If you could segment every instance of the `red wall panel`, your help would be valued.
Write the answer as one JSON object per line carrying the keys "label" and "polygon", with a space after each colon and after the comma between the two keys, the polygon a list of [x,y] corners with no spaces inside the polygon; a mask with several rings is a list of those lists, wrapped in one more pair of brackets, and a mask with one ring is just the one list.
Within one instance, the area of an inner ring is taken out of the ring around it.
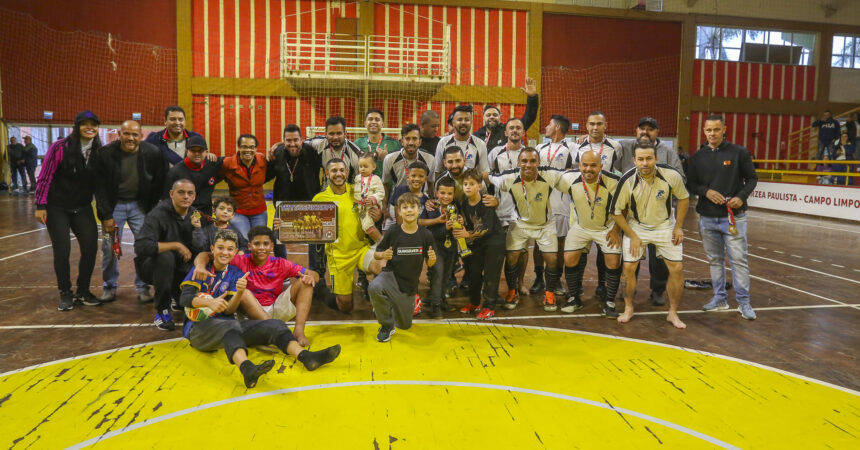
{"label": "red wall panel", "polygon": [[589,112],[600,109],[606,115],[609,135],[631,135],[639,118],[646,115],[655,117],[661,125],[661,135],[670,136],[677,134],[677,107],[678,103],[681,27],[679,23],[650,23],[642,21],[544,14],[541,124],[547,123],[552,114],[564,114],[575,123],[584,124]]}
{"label": "red wall panel", "polygon": [[800,66],[704,60],[694,60],[692,91],[694,96],[708,96],[730,98],[750,98],[755,99],[815,101],[815,66]]}
{"label": "red wall panel", "polygon": [[76,8],[59,1],[39,2],[6,1],[0,11],[0,58],[3,62],[3,112],[5,120],[34,123],[42,122],[43,110],[54,111],[53,123],[71,123],[78,110],[91,109],[107,124],[116,124],[131,117],[132,112],[142,112],[144,125],[163,123],[163,108],[176,102],[175,4],[166,0],[144,0],[134,4],[134,14],[119,14],[113,2],[98,0],[87,3],[87,8]]}

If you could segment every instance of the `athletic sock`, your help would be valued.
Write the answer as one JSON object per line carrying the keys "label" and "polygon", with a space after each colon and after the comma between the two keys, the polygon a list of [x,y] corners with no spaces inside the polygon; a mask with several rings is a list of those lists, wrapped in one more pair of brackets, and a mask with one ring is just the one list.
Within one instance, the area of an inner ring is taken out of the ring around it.
{"label": "athletic sock", "polygon": [[521,264],[519,263],[512,265],[506,263],[504,269],[506,281],[509,290],[515,290],[518,292],[519,288],[518,284],[519,278],[519,273]]}
{"label": "athletic sock", "polygon": [[607,269],[606,276],[606,300],[610,301],[614,301],[619,287],[622,270],[623,268],[619,267],[614,269]]}
{"label": "athletic sock", "polygon": [[550,292],[554,292],[558,286],[560,281],[561,271],[557,268],[545,268],[546,280],[546,291]]}
{"label": "athletic sock", "polygon": [[274,360],[269,360],[265,361],[258,365],[254,364],[249,360],[245,360],[239,367],[244,379],[244,382],[247,388],[251,388],[255,387],[259,377],[272,369],[274,365]]}
{"label": "athletic sock", "polygon": [[596,263],[598,274],[598,286],[605,286],[606,282],[606,273],[607,269],[605,263],[604,255],[598,247],[598,253],[596,257]]}
{"label": "athletic sock", "polygon": [[303,363],[307,370],[312,371],[325,364],[332,362],[340,354],[341,348],[339,344],[338,344],[319,351],[302,350],[297,357],[298,360]]}
{"label": "athletic sock", "polygon": [[572,267],[565,267],[565,276],[568,290],[570,296],[579,297],[582,285],[584,271],[585,267],[583,263],[585,255],[582,255],[578,264]]}

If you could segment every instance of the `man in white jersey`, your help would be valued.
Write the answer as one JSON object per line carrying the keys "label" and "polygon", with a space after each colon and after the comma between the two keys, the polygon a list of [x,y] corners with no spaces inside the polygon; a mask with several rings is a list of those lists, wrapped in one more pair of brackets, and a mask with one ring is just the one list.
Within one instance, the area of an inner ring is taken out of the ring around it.
{"label": "man in white jersey", "polygon": [[[490,173],[497,174],[518,167],[518,158],[523,147],[522,141],[526,131],[520,119],[512,118],[506,123],[505,128],[506,143],[495,148],[489,153]],[[500,189],[493,189],[500,203],[496,209],[496,213],[506,234],[510,226],[516,221],[517,216],[513,199],[510,195],[501,195]],[[509,289],[516,289],[517,284],[521,283],[527,260],[517,266],[520,270],[514,279],[506,279]],[[521,258],[528,258],[528,253],[524,252]],[[487,184],[493,188],[487,176]]]}
{"label": "man in white jersey", "polygon": [[[321,157],[322,166],[326,168],[328,161],[335,159],[340,159],[346,164],[348,173],[348,179],[350,183],[358,173],[359,166],[358,162],[361,151],[357,146],[346,138],[346,122],[344,118],[339,116],[332,116],[326,120],[325,127],[325,136],[317,136],[305,141],[314,148]],[[323,191],[328,185],[328,179],[324,179]]]}
{"label": "man in white jersey", "polygon": [[[564,312],[573,312],[583,307],[580,296],[585,266],[585,257],[593,242],[601,249],[605,256],[607,267],[607,298],[614,298],[620,282],[621,238],[619,228],[612,219],[609,206],[614,198],[620,176],[602,170],[600,159],[593,151],[587,151],[580,156],[579,169],[565,172],[556,184],[556,188],[566,193],[572,201],[576,213],[570,217],[571,224],[564,243],[564,254],[565,276],[570,297],[560,310]],[[618,317],[614,304],[598,298],[603,304],[603,314],[610,319]]]}
{"label": "man in white jersey", "polygon": [[[644,249],[647,244],[655,244],[657,256],[663,258],[669,270],[667,289],[669,304],[668,321],[677,328],[687,327],[677,315],[683,289],[682,259],[683,223],[689,204],[689,195],[684,185],[684,179],[674,168],[656,164],[656,152],[653,144],[647,139],[638,142],[634,150],[636,168],[625,173],[621,178],[616,196],[611,207],[614,220],[624,232],[622,247],[623,253],[623,272],[626,280],[625,299],[625,310],[618,318],[618,322],[625,323],[632,319],[634,311],[633,303],[636,287],[635,272],[640,260],[644,258]],[[672,197],[678,199],[677,218],[673,218]]]}
{"label": "man in white jersey", "polygon": [[[606,136],[606,131],[608,123],[604,114],[600,111],[592,111],[587,117],[586,124],[587,136],[578,146],[575,162],[579,163],[579,157],[586,151],[593,151],[600,157],[603,170],[610,172],[618,170],[620,174],[619,166],[621,145],[616,141]],[[596,296],[610,302],[615,299],[606,297],[606,267],[603,254],[598,246],[596,261],[598,272],[598,285],[595,292]]]}
{"label": "man in white jersey", "polygon": [[[558,244],[555,234],[555,226],[551,219],[549,204],[549,195],[563,172],[549,168],[538,174],[539,158],[537,150],[531,147],[526,147],[520,151],[518,169],[512,169],[497,175],[489,175],[491,183],[505,194],[512,197],[518,217],[508,233],[506,246],[508,262],[505,275],[507,280],[516,280],[521,253],[525,250],[529,239],[534,239],[537,246],[541,248],[547,268],[546,272],[547,284],[543,303],[545,311],[557,311],[557,305],[554,292],[560,279],[560,271],[557,267],[557,254]],[[509,289],[505,300],[507,309],[514,309],[518,302],[518,288]]]}
{"label": "man in white jersey", "polygon": [[[571,143],[564,138],[570,127],[570,121],[564,115],[553,115],[545,130],[545,136],[552,141],[537,147],[540,158],[540,167],[552,167],[563,171],[575,167],[575,161],[578,156]],[[571,216],[570,197],[562,190],[553,190],[550,195],[550,205],[557,238],[559,251],[557,257],[558,269],[563,270],[564,248],[564,243],[568,230]],[[536,277],[534,286],[530,289],[530,293],[537,293],[544,287],[543,265],[540,249],[535,245],[534,252],[534,269]],[[560,282],[555,294],[562,296],[566,295]]]}
{"label": "man in white jersey", "polygon": [[460,105],[455,108],[452,117],[453,134],[441,138],[436,148],[435,157],[435,174],[437,179],[440,174],[445,171],[444,162],[444,152],[447,147],[454,145],[460,147],[464,154],[466,169],[473,168],[477,169],[479,173],[484,174],[489,172],[489,164],[486,145],[483,140],[472,134],[472,106]]}

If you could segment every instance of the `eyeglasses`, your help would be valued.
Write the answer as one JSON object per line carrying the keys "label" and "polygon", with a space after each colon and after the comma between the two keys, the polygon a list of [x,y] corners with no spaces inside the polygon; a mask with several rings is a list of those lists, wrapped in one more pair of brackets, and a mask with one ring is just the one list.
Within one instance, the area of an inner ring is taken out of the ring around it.
{"label": "eyeglasses", "polygon": [[241,145],[240,144],[239,149],[244,150],[254,150],[258,147],[255,145]]}

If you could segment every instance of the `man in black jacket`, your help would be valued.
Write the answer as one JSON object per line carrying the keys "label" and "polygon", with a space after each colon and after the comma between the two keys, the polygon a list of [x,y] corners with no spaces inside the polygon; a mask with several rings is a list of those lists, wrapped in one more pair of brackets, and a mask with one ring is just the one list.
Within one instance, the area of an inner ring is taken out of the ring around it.
{"label": "man in black jacket", "polygon": [[170,313],[171,298],[178,299],[180,295],[180,284],[192,266],[193,256],[191,251],[193,228],[191,221],[193,214],[200,214],[192,205],[195,199],[195,187],[193,181],[186,179],[179,179],[173,183],[169,192],[170,199],[162,201],[146,215],[143,226],[135,241],[135,266],[137,273],[143,281],[152,284],[155,289],[155,302],[156,314],[154,322],[159,329],[170,332],[176,328]]}
{"label": "man in black jacket", "polygon": [[739,311],[744,319],[751,320],[757,318],[750,304],[750,276],[748,260],[746,201],[757,185],[757,177],[750,153],[747,149],[725,140],[726,127],[722,116],[712,115],[706,118],[703,130],[708,142],[690,157],[688,183],[692,191],[700,196],[695,210],[700,214],[699,225],[704,250],[709,260],[714,296],[702,309],[706,311],[724,310],[729,309],[725,284],[725,254],[728,253]]}
{"label": "man in black jacket", "polygon": [[38,149],[32,142],[31,136],[24,136],[24,150],[23,150],[25,169],[30,182],[30,193],[35,193],[36,183],[35,171],[38,161]]}
{"label": "man in black jacket", "polygon": [[176,181],[182,179],[189,179],[195,184],[196,197],[193,206],[201,212],[209,216],[212,216],[212,196],[216,184],[222,180],[221,169],[224,157],[219,157],[214,160],[207,159],[208,147],[205,139],[198,135],[189,137],[186,142],[186,156],[184,160],[171,168],[167,174],[165,188],[169,188]]}
{"label": "man in black jacket", "polygon": [[[483,113],[483,126],[473,134],[484,141],[487,149],[493,149],[508,142],[505,135],[506,123],[501,122],[501,111],[497,106],[491,105],[485,105]],[[520,119],[523,125],[524,130],[527,131],[536,120],[539,104],[539,100],[536,89],[536,82],[531,78],[526,78],[526,87],[521,89],[527,94],[527,101],[525,113]]]}
{"label": "man in black jacket", "polygon": [[[24,146],[17,142],[17,137],[11,137],[7,150],[11,173],[12,187],[12,194],[20,192],[24,193],[28,190],[25,166]],[[18,178],[19,174],[21,179],[21,187],[18,186]]]}
{"label": "man in black jacket", "polygon": [[[322,159],[320,154],[309,144],[302,141],[301,128],[294,124],[287,124],[283,131],[283,142],[277,145],[272,152],[272,160],[267,164],[266,181],[274,179],[272,203],[277,215],[277,207],[280,202],[289,201],[311,201],[314,195],[321,191],[321,183]],[[275,256],[287,258],[285,246],[279,243],[275,245]],[[314,263],[312,259],[309,265],[313,267]]]}
{"label": "man in black jacket", "polygon": [[[126,222],[137,240],[146,214],[157,204],[164,184],[165,170],[161,154],[156,147],[142,140],[141,126],[137,121],[128,120],[121,125],[119,139],[101,148],[95,156],[93,163],[98,178],[95,191],[98,218],[102,223],[102,232],[106,234],[115,233],[117,242],[122,242],[123,230]],[[110,302],[116,299],[117,282],[119,274],[116,254],[112,246],[112,239],[102,239],[102,263],[103,289],[102,302]],[[152,301],[148,286],[136,274],[135,283],[138,299],[142,303],[147,303]]]}

